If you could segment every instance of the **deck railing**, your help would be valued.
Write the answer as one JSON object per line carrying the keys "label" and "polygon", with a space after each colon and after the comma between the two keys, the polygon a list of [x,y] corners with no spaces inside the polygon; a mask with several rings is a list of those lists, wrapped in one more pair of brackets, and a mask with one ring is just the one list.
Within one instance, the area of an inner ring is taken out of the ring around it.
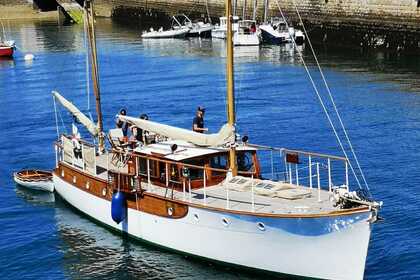
{"label": "deck railing", "polygon": [[266,165],[261,174],[271,176],[271,180],[282,180],[300,186],[306,186],[310,188],[316,187],[320,190],[325,184],[329,191],[332,191],[333,186],[344,186],[348,189],[349,183],[348,160],[343,157],[323,154],[290,149],[256,145],[249,145],[260,150],[259,156],[264,151],[269,153],[270,162],[269,173]]}
{"label": "deck railing", "polygon": [[75,147],[70,136],[62,135],[61,140],[55,143],[55,148],[56,166],[58,166],[58,162],[66,162],[66,163],[79,168],[93,175],[97,175],[96,162],[96,147],[92,144],[82,140],[78,139],[80,149]]}
{"label": "deck railing", "polygon": [[[141,155],[136,153],[118,150],[114,150],[110,153],[106,152],[108,175],[114,189],[118,187],[123,182],[123,190],[143,191],[141,182],[145,182],[144,186],[146,191],[154,192],[157,186],[166,188],[165,195],[166,198],[168,190],[172,190],[171,196],[173,200],[174,189],[182,193],[181,200],[191,203],[196,203],[198,197],[202,196],[202,204],[207,205],[209,194],[208,186],[216,184],[212,175],[217,172],[220,182],[230,175],[229,170],[172,161],[156,156]],[[333,186],[344,186],[348,189],[349,185],[348,168],[348,162],[346,158],[283,148],[277,148],[264,146],[250,145],[261,152],[269,152],[270,166],[265,168],[273,181],[282,181],[301,187],[305,186],[311,189],[318,188],[318,199],[321,200],[321,189],[332,191]],[[250,201],[251,211],[255,211],[255,187],[258,174],[254,172],[240,172],[240,175],[251,178]],[[113,169],[114,164],[110,164],[110,157],[117,155],[117,160],[126,165],[135,162],[135,171],[128,168],[128,172],[122,172],[120,168]],[[62,142],[57,144],[57,162],[65,160],[65,154]],[[230,209],[231,204],[229,187],[225,186],[226,209]],[[85,142],[81,142],[82,147],[86,145],[93,146]],[[73,160],[65,162],[74,165]],[[201,192],[193,191],[200,188]],[[130,176],[135,180],[129,181]],[[341,177],[340,181],[334,177]],[[337,165],[341,165],[340,169]]]}

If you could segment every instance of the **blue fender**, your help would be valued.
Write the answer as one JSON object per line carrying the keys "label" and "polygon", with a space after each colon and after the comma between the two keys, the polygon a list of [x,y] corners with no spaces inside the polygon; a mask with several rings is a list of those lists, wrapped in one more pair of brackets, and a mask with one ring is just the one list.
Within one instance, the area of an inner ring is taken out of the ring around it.
{"label": "blue fender", "polygon": [[113,195],[111,203],[111,215],[113,220],[118,224],[126,218],[127,208],[126,199],[124,193],[120,192],[118,192]]}

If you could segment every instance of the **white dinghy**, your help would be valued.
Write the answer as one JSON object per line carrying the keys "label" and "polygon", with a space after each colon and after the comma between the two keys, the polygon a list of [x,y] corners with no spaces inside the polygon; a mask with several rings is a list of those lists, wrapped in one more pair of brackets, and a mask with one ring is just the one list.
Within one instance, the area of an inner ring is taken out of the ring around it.
{"label": "white dinghy", "polygon": [[162,26],[159,30],[155,31],[152,27],[148,32],[145,30],[141,36],[144,39],[157,39],[178,38],[183,38],[190,32],[190,28],[186,26],[181,25],[181,23],[175,18],[177,17],[173,17],[173,23],[171,29],[167,30],[164,30]]}
{"label": "white dinghy", "polygon": [[22,170],[13,174],[15,182],[20,185],[31,189],[44,191],[53,192],[54,190],[54,184],[52,178],[52,173],[48,171],[38,170]]}

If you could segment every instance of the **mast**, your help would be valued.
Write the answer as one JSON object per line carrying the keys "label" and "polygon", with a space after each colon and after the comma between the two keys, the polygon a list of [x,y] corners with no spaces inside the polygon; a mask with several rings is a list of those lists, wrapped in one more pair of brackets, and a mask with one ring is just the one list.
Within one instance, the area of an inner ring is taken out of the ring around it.
{"label": "mast", "polygon": [[[227,37],[226,35],[227,43],[227,66],[226,70],[227,80],[227,112],[228,124],[234,127],[235,125],[235,109],[234,84],[233,51],[232,13],[231,0],[226,0],[226,7],[227,29]],[[230,149],[229,154],[230,169],[233,176],[237,176],[237,167],[236,156],[235,145],[232,145]]]}
{"label": "mast", "polygon": [[264,23],[267,23],[268,12],[269,8],[269,0],[264,0]]}
{"label": "mast", "polygon": [[257,2],[257,0],[254,0],[253,3],[253,16],[252,18],[254,22],[256,19]]}
{"label": "mast", "polygon": [[245,0],[243,0],[243,7],[242,16],[242,20],[245,20],[246,18],[246,11],[247,1]]}
{"label": "mast", "polygon": [[96,102],[96,107],[98,122],[98,128],[99,132],[98,137],[98,144],[100,152],[104,151],[105,146],[104,145],[104,141],[103,126],[101,106],[99,81],[97,56],[96,41],[94,25],[93,0],[85,0],[85,6],[87,23],[88,35],[90,50],[92,66],[92,70],[91,75],[92,73],[93,88],[95,96]]}

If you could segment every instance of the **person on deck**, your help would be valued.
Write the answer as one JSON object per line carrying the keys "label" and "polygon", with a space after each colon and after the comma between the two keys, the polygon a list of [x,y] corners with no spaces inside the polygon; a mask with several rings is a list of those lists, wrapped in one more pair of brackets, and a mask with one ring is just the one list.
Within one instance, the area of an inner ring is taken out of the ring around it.
{"label": "person on deck", "polygon": [[256,26],[255,23],[252,23],[251,27],[250,28],[250,33],[254,33],[258,30],[256,30]]}
{"label": "person on deck", "polygon": [[80,142],[81,137],[77,127],[76,127],[74,123],[72,125],[72,135],[71,139],[73,146],[74,157],[77,159],[82,159],[82,150]]}
{"label": "person on deck", "polygon": [[196,115],[193,120],[193,130],[194,132],[203,133],[206,131],[208,131],[208,128],[205,128],[204,125],[204,118],[205,108],[200,106],[197,108]]}
{"label": "person on deck", "polygon": [[[131,127],[132,131],[132,135],[136,141],[143,143],[145,143],[145,137],[147,133],[147,132],[140,128],[136,126],[133,126]],[[147,114],[141,114],[139,119],[148,120],[148,118]]]}
{"label": "person on deck", "polygon": [[[117,119],[116,123],[116,127],[119,128],[121,128],[123,133],[124,137],[127,137],[128,133],[128,129],[129,125],[128,123],[119,119]],[[119,113],[120,115],[125,116],[127,115],[126,109],[121,109]]]}

